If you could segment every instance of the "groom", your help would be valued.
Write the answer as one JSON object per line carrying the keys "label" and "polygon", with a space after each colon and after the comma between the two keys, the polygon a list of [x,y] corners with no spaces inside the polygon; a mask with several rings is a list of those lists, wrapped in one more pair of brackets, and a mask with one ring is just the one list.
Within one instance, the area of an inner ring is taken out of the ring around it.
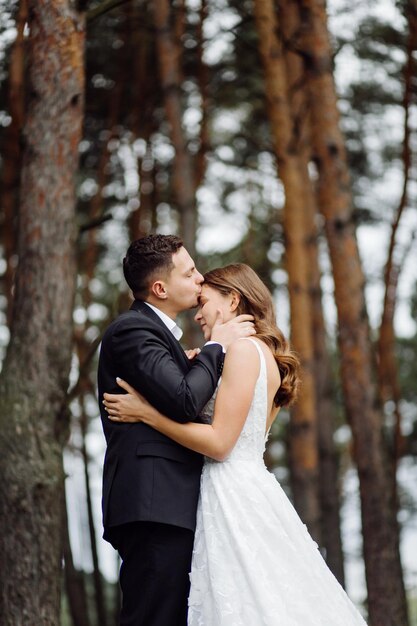
{"label": "groom", "polygon": [[132,242],[123,261],[125,278],[135,298],[130,310],[119,316],[108,328],[103,338],[99,360],[98,379],[102,424],[107,443],[103,474],[103,510],[104,536],[118,551],[122,560],[120,583],[123,596],[120,625],[125,626],[186,626],[190,568],[202,462],[200,455],[181,446],[142,423],[116,424],[107,419],[102,403],[104,392],[116,393],[121,391],[116,382],[116,377],[121,377],[145,396],[150,403],[173,420],[184,422],[195,420],[215,390],[223,365],[224,351],[233,340],[253,333],[250,316],[240,316],[230,322],[214,326],[211,339],[193,360],[189,360],[178,342],[183,333],[174,321],[179,313],[197,306],[203,280],[181,240],[177,236],[151,235]]}

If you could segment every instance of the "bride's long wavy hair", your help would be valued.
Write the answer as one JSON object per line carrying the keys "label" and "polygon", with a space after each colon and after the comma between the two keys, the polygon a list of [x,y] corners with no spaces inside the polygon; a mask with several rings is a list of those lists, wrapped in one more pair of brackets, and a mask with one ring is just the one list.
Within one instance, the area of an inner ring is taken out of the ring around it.
{"label": "bride's long wavy hair", "polygon": [[211,270],[204,275],[204,284],[213,288],[225,295],[235,292],[241,297],[237,310],[237,314],[252,314],[255,320],[256,336],[264,342],[271,350],[277,363],[281,377],[281,384],[274,399],[275,406],[287,406],[293,403],[296,398],[300,379],[299,374],[300,366],[298,357],[291,349],[281,330],[277,326],[274,306],[271,294],[265,285],[252,268],[242,262]]}

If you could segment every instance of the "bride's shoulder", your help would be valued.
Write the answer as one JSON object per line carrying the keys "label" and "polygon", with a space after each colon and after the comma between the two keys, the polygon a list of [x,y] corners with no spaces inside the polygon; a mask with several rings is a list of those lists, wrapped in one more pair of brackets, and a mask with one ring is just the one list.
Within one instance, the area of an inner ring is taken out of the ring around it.
{"label": "bride's shoulder", "polygon": [[251,337],[243,337],[235,340],[230,344],[227,350],[226,354],[248,354],[252,353],[254,354],[258,351],[255,343],[259,345],[260,342],[258,340]]}
{"label": "bride's shoulder", "polygon": [[258,351],[254,341],[247,338],[241,338],[232,342],[227,349],[226,354],[224,368],[229,364],[234,366],[233,367],[241,366],[247,368],[250,363],[258,364],[260,359],[256,357]]}
{"label": "bride's shoulder", "polygon": [[251,388],[251,383],[255,384],[260,372],[260,360],[257,352],[257,348],[252,341],[240,339],[231,343],[227,349],[224,364],[222,375],[222,386],[227,385],[235,386],[244,384],[247,389]]}

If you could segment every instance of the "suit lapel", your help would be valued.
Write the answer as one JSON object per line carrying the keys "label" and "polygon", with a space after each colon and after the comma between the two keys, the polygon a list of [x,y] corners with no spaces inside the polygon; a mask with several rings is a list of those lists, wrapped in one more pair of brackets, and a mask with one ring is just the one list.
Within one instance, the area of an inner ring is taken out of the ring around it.
{"label": "suit lapel", "polygon": [[170,345],[173,347],[175,354],[179,356],[187,367],[187,369],[190,369],[190,363],[184,351],[179,342],[174,336],[161,319],[147,304],[139,300],[135,300],[132,304],[130,308],[131,310],[135,310],[139,313],[142,314],[151,319],[161,327],[164,329],[165,333]]}

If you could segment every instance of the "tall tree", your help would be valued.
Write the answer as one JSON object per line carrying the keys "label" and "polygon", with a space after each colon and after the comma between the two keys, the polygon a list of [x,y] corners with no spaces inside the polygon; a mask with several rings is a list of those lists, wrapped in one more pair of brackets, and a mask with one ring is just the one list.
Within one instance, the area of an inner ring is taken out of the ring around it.
{"label": "tall tree", "polygon": [[167,0],[154,0],[154,16],[159,69],[164,101],[166,116],[169,126],[169,133],[175,152],[175,158],[173,162],[172,183],[173,190],[180,216],[181,231],[185,244],[191,255],[195,256],[196,217],[195,186],[194,173],[183,124],[183,106],[181,96],[181,70],[180,59],[181,49],[178,45],[171,25],[172,19],[171,3]]}
{"label": "tall tree", "polygon": [[85,484],[88,523],[93,567],[93,578],[95,595],[94,599],[98,623],[101,626],[106,626],[107,622],[107,618],[102,577],[100,570],[93,511],[93,507],[91,495],[91,487],[89,473],[89,459],[86,442],[88,417],[85,408],[85,399],[83,395],[80,398],[81,418],[80,416],[81,436],[81,452],[83,461]]}
{"label": "tall tree", "polygon": [[200,143],[197,155],[196,174],[196,187],[198,188],[203,182],[207,165],[206,153],[209,147],[209,121],[208,116],[209,100],[208,93],[209,75],[208,68],[203,58],[204,50],[204,24],[208,13],[207,0],[201,0],[201,5],[199,13],[199,19],[197,31],[197,56],[198,62],[197,77],[201,100],[201,112],[200,135],[199,139]]}
{"label": "tall tree", "polygon": [[334,440],[335,418],[336,410],[333,391],[329,352],[326,343],[326,332],[322,301],[321,280],[321,270],[319,260],[319,232],[317,216],[318,210],[314,185],[309,173],[309,165],[312,157],[309,106],[304,63],[300,55],[294,52],[288,44],[300,26],[298,9],[292,1],[280,0],[274,5],[278,7],[279,25],[278,31],[283,43],[287,71],[291,113],[293,121],[294,146],[296,146],[303,189],[305,232],[308,261],[308,283],[310,291],[315,393],[316,403],[318,451],[319,455],[319,481],[321,545],[324,549],[327,563],[339,582],[344,583],[343,557],[340,524],[340,508],[337,454]]}
{"label": "tall tree", "polygon": [[296,134],[296,129],[290,107],[288,82],[282,40],[277,37],[277,23],[273,0],[254,0],[255,15],[259,38],[259,46],[265,69],[265,85],[274,146],[279,176],[284,184],[285,198],[283,222],[285,242],[285,252],[291,314],[291,336],[294,347],[300,355],[303,369],[303,388],[297,403],[291,412],[289,440],[289,454],[292,488],[295,506],[315,539],[320,542],[320,516],[318,490],[318,462],[316,404],[313,370],[313,345],[310,298],[305,205],[309,191],[301,175],[299,145]]}
{"label": "tall tree", "polygon": [[132,92],[135,103],[132,108],[136,113],[133,118],[131,126],[134,138],[140,138],[145,142],[145,147],[138,159],[139,191],[138,206],[130,215],[130,239],[136,239],[147,234],[156,228],[156,209],[158,204],[157,165],[153,152],[152,135],[157,126],[155,113],[158,108],[156,102],[159,95],[159,79],[153,68],[156,61],[154,38],[154,32],[146,22],[152,22],[151,16],[142,13],[147,10],[151,14],[151,7],[141,7],[132,5],[132,19],[143,25],[142,32],[137,27],[133,28],[130,36],[135,59],[134,72],[137,89]]}
{"label": "tall tree", "polygon": [[4,278],[5,284],[5,293],[7,300],[7,319],[9,326],[11,321],[13,298],[14,266],[16,259],[16,231],[17,227],[16,212],[18,201],[18,193],[21,159],[20,136],[24,120],[25,104],[24,82],[25,68],[25,43],[24,30],[27,19],[27,0],[20,0],[17,11],[16,24],[17,35],[11,50],[8,82],[9,86],[9,110],[11,117],[11,122],[6,132],[3,156],[4,160],[2,172],[0,203],[3,216],[3,232],[2,237],[5,253],[6,269]]}
{"label": "tall tree", "polygon": [[0,419],[0,546],[2,565],[0,572],[0,612],[4,626],[23,626],[34,621],[40,625],[59,624],[61,578],[63,497],[62,447],[67,423],[64,407],[71,355],[73,297],[75,286],[75,177],[82,123],[84,87],[84,16],[70,0],[28,0],[29,105],[24,130],[23,160],[20,193],[18,250],[19,262],[16,278],[16,290],[10,342],[0,380],[2,407]]}
{"label": "tall tree", "polygon": [[64,492],[63,512],[64,510],[63,529],[63,547],[64,567],[65,589],[68,600],[69,613],[71,615],[73,626],[90,626],[84,573],[76,569],[74,565],[69,533],[68,514],[65,494]]}
{"label": "tall tree", "polygon": [[300,13],[301,26],[291,45],[303,56],[306,67],[310,97],[314,158],[318,172],[318,193],[320,209],[325,219],[325,226],[333,272],[339,331],[338,336],[341,358],[343,390],[347,415],[352,430],[355,456],[359,474],[365,564],[368,593],[369,620],[373,626],[406,626],[408,622],[406,602],[399,550],[399,532],[395,514],[392,508],[381,427],[381,415],[376,409],[373,363],[364,291],[364,278],[354,229],[350,180],[343,137],[340,128],[336,94],[332,71],[332,55],[327,26],[326,6],[324,0],[296,0]]}
{"label": "tall tree", "polygon": [[396,344],[394,322],[399,278],[402,264],[399,259],[395,258],[398,231],[402,215],[409,201],[409,189],[412,161],[412,134],[410,120],[410,113],[415,91],[415,78],[416,62],[414,56],[417,46],[417,0],[408,0],[405,4],[405,12],[408,24],[408,33],[406,53],[406,60],[403,71],[404,83],[403,101],[404,117],[404,130],[402,156],[403,166],[403,187],[401,197],[392,224],[387,258],[384,274],[385,291],[382,316],[379,332],[378,349],[378,378],[380,399],[383,404],[389,400],[393,400],[394,408],[395,422],[392,448],[394,497],[396,484],[395,473],[397,461],[400,455],[402,446],[400,401],[401,397],[399,378],[398,363],[395,350]]}
{"label": "tall tree", "polygon": [[306,206],[306,214],[309,237],[309,258],[314,354],[314,373],[316,396],[318,435],[319,465],[319,489],[320,501],[322,546],[324,550],[327,564],[341,584],[344,585],[344,562],[341,533],[340,498],[340,483],[338,455],[334,439],[334,433],[336,426],[337,407],[335,402],[334,383],[327,340],[322,298],[322,292],[320,284],[321,274],[318,258],[319,250],[316,217],[316,207],[313,196]]}

